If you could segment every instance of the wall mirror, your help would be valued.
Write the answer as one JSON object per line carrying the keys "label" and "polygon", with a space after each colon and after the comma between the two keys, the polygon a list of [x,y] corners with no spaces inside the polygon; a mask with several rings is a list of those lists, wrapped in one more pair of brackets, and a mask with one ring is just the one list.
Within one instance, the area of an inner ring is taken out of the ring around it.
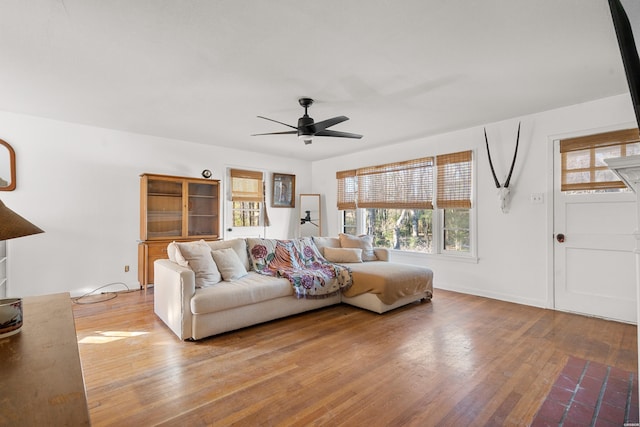
{"label": "wall mirror", "polygon": [[300,194],[299,209],[300,224],[299,229],[299,233],[300,237],[322,236],[321,202],[320,194]]}
{"label": "wall mirror", "polygon": [[0,139],[0,191],[11,191],[15,189],[16,185],[16,170],[15,153],[12,147],[6,142]]}

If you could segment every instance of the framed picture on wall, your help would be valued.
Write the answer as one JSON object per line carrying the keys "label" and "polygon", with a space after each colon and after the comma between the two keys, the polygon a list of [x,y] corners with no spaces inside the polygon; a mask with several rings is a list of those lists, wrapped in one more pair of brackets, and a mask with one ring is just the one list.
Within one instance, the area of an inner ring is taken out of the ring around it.
{"label": "framed picture on wall", "polygon": [[291,208],[295,207],[295,175],[274,173],[272,179],[272,201],[271,206],[274,207]]}

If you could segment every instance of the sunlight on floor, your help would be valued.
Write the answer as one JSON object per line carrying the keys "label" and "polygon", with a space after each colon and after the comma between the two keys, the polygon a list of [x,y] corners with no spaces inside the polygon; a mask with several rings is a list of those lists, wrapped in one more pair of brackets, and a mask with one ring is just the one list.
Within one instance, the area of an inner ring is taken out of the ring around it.
{"label": "sunlight on floor", "polygon": [[88,336],[78,341],[79,344],[102,344],[111,342],[127,338],[140,336],[143,335],[148,334],[148,332],[137,332],[115,331],[95,331],[94,335]]}

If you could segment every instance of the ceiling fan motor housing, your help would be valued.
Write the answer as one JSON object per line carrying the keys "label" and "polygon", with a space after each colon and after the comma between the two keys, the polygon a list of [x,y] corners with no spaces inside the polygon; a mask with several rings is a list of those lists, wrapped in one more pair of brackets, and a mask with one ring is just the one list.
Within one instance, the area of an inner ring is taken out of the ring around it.
{"label": "ceiling fan motor housing", "polygon": [[304,116],[298,119],[298,137],[307,136],[313,136],[315,132],[314,119],[305,114]]}

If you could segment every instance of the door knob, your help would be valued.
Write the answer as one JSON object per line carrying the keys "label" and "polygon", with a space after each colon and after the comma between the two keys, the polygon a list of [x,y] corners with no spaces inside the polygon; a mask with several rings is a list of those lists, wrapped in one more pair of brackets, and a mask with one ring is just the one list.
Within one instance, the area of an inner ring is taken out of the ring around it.
{"label": "door knob", "polygon": [[556,235],[556,238],[559,243],[563,243],[565,240],[565,235],[561,233],[560,233]]}

